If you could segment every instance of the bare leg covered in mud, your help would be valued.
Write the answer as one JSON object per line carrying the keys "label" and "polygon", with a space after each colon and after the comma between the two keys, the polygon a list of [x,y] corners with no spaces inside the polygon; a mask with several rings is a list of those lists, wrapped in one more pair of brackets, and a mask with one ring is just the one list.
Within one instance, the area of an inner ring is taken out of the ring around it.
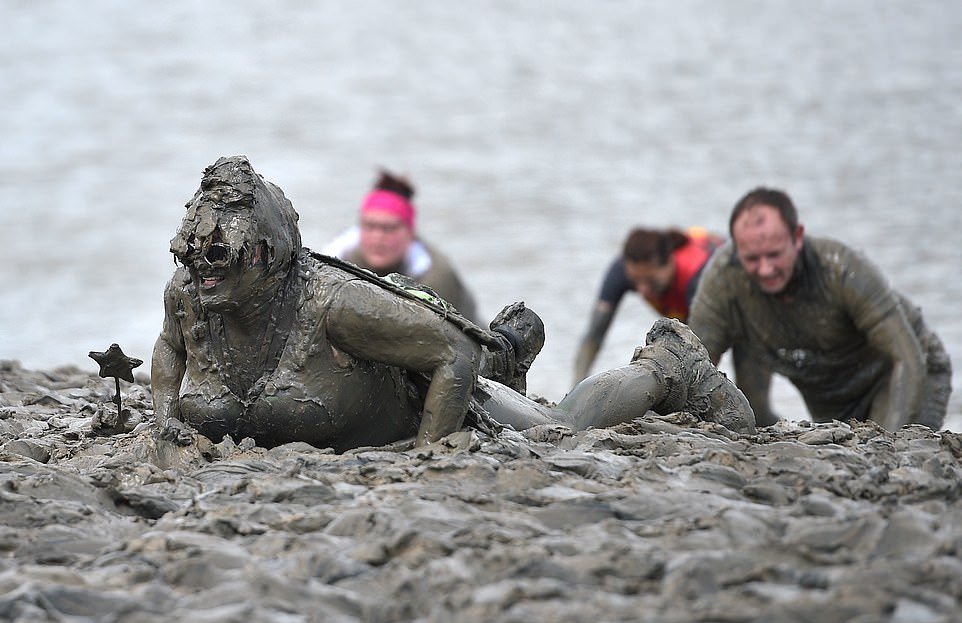
{"label": "bare leg covered in mud", "polygon": [[703,420],[719,423],[736,432],[750,434],[755,432],[754,415],[746,398],[730,380],[712,364],[705,349],[687,326],[676,320],[664,318],[657,320],[648,334],[646,346],[637,348],[631,364],[594,375],[582,381],[554,408],[542,405],[485,378],[479,378],[478,389],[484,396],[481,404],[496,421],[519,430],[546,424],[561,424],[576,430],[605,427],[631,421],[651,410],[662,415],[685,410]]}

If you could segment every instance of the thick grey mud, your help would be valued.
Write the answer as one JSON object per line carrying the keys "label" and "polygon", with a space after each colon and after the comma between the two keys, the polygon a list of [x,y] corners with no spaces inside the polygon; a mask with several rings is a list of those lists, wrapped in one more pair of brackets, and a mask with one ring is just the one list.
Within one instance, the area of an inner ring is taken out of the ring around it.
{"label": "thick grey mud", "polygon": [[782,424],[743,436],[685,413],[646,416],[616,427],[575,432],[556,425],[490,436],[468,428],[421,450],[398,446],[360,449],[341,454],[296,442],[267,450],[242,439],[214,444],[199,436],[183,447],[156,438],[147,378],[141,376],[124,392],[128,420],[110,422],[112,383],[78,370],[29,371],[4,361],[0,371],[0,619],[14,621],[438,621],[939,621],[955,620],[962,600],[961,435],[913,426],[891,434],[872,424]]}

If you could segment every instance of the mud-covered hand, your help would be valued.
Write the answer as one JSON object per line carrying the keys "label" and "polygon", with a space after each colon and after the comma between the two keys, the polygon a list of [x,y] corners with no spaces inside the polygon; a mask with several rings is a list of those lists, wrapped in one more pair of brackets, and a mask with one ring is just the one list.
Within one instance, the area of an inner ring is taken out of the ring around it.
{"label": "mud-covered hand", "polygon": [[194,432],[191,428],[175,418],[167,418],[163,421],[158,423],[158,438],[162,439],[180,446],[187,446],[193,443],[194,439]]}
{"label": "mud-covered hand", "polygon": [[168,420],[175,420],[179,417],[178,398],[179,389],[186,370],[185,354],[176,350],[162,334],[155,343],[151,365],[151,387],[156,424],[163,428]]}

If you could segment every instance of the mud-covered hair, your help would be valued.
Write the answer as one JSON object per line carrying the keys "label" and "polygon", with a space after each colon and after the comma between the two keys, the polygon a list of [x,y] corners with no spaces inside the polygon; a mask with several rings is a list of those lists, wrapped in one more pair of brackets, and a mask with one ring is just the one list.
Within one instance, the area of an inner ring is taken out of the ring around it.
{"label": "mud-covered hair", "polygon": [[764,205],[772,207],[779,213],[781,219],[788,228],[790,234],[794,240],[799,222],[796,208],[788,194],[781,190],[767,187],[757,187],[746,194],[734,205],[729,221],[729,234],[734,240],[733,227],[734,223],[741,214],[758,205]]}
{"label": "mud-covered hair", "polygon": [[635,228],[629,234],[623,246],[622,257],[626,260],[634,262],[643,262],[662,266],[668,263],[672,253],[677,249],[685,245],[690,240],[686,234],[676,229],[662,230]]}
{"label": "mud-covered hair", "polygon": [[269,274],[285,273],[294,261],[301,247],[300,233],[297,225],[298,215],[281,189],[255,172],[246,156],[220,157],[214,164],[205,168],[199,188],[186,206],[187,213],[171,243],[171,252],[186,266],[193,258],[206,253],[209,242],[216,241],[229,247],[231,257],[243,257],[249,262],[259,249],[263,252]]}
{"label": "mud-covered hair", "polygon": [[415,194],[415,189],[411,182],[405,177],[393,173],[384,168],[380,169],[378,178],[373,187],[373,190],[383,190],[391,192],[411,201]]}

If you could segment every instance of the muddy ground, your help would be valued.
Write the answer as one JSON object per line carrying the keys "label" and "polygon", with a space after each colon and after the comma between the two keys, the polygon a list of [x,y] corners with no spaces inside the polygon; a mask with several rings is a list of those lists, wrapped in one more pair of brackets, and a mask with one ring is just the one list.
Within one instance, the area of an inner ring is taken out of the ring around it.
{"label": "muddy ground", "polygon": [[112,381],[75,368],[31,372],[8,360],[0,363],[0,620],[22,622],[70,621],[165,622],[431,621],[788,621],[959,621],[962,596],[962,435],[911,427],[894,434],[871,425],[784,423],[745,437],[681,414],[643,417],[628,425],[574,434],[562,427],[542,427],[522,433],[461,431],[428,450],[398,447],[361,449],[340,455],[298,443],[267,450],[240,439],[213,444],[199,436],[183,446],[156,438],[146,376],[121,385],[129,420],[117,423]]}

